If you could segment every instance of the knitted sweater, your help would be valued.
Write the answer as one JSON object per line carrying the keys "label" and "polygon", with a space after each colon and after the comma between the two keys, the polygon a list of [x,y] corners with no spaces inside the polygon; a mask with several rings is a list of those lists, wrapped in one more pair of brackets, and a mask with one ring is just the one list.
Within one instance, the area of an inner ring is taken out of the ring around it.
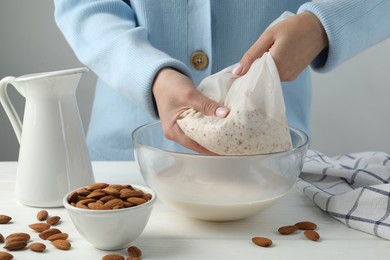
{"label": "knitted sweater", "polygon": [[[321,72],[330,71],[338,65],[371,46],[390,36],[390,0],[326,0],[318,2],[308,2],[304,0],[241,0],[133,0],[129,1],[113,0],[55,0],[55,20],[79,60],[93,71],[98,77],[92,113],[87,138],[91,160],[133,160],[131,133],[138,126],[157,119],[151,88],[156,74],[161,68],[172,67],[192,78],[196,85],[205,77],[239,61],[242,55],[257,39],[269,24],[285,11],[296,13],[311,12],[319,18],[325,28],[329,41],[329,47],[312,62],[312,69]],[[294,82],[283,83],[283,91],[289,125],[309,133],[309,119],[311,96],[310,72],[306,68]],[[210,62],[204,70],[198,70],[190,64],[191,53],[201,50],[208,56]]]}

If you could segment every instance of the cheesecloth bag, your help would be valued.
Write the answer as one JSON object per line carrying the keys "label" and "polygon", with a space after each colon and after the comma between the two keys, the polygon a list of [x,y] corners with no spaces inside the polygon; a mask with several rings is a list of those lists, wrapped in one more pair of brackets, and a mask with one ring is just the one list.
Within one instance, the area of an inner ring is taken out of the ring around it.
{"label": "cheesecloth bag", "polygon": [[176,122],[187,136],[214,153],[222,155],[246,155],[272,153],[291,149],[292,145],[285,113],[285,107],[281,84],[276,66],[271,55],[267,52],[260,58],[255,61],[247,73],[240,77],[232,73],[234,65],[206,78],[200,83],[198,90],[207,97],[219,103],[222,103],[231,110],[225,118],[220,118],[213,116],[207,116],[193,109],[189,109],[182,113]]}

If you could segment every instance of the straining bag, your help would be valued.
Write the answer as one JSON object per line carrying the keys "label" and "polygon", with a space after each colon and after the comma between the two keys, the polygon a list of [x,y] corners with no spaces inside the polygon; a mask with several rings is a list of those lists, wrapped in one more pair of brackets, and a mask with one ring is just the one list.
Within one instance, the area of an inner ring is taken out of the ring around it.
{"label": "straining bag", "polygon": [[206,78],[200,83],[198,90],[207,97],[228,107],[230,111],[226,118],[220,118],[213,116],[206,116],[192,108],[182,113],[177,121],[180,127],[186,135],[210,151],[222,155],[244,155],[261,154],[284,151],[292,148],[291,140],[285,113],[285,107],[281,84],[276,66],[271,55],[267,52],[253,63],[249,71],[244,75],[239,77],[232,73],[233,66],[227,68]]}

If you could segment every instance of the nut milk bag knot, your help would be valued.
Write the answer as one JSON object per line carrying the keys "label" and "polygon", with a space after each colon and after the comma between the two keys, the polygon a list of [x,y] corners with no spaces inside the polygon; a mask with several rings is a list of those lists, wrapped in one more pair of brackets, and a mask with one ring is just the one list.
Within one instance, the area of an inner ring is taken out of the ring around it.
{"label": "nut milk bag knot", "polygon": [[249,71],[244,75],[239,77],[232,73],[234,65],[206,78],[200,83],[198,90],[207,97],[228,107],[230,112],[225,119],[212,116],[207,116],[193,109],[189,109],[181,114],[177,122],[186,135],[204,147],[213,152],[222,155],[247,155],[271,153],[292,149],[292,145],[285,113],[285,105],[280,80],[276,66],[271,55],[267,52],[253,63]]}

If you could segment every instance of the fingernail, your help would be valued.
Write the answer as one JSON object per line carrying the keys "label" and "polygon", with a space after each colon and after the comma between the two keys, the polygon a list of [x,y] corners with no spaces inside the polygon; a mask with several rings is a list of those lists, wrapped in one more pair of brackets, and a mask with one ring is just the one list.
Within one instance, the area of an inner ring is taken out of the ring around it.
{"label": "fingernail", "polygon": [[217,117],[224,118],[225,118],[229,111],[230,110],[226,107],[219,107],[217,108],[215,113]]}
{"label": "fingernail", "polygon": [[233,69],[232,73],[236,75],[239,75],[241,72],[243,68],[243,67],[240,63]]}

